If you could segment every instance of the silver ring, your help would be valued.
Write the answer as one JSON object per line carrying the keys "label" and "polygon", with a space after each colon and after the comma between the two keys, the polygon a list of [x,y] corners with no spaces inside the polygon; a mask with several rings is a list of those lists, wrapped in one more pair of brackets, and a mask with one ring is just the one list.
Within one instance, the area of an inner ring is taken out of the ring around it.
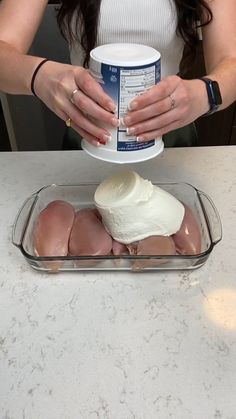
{"label": "silver ring", "polygon": [[171,94],[170,93],[169,97],[171,101],[170,111],[171,109],[172,111],[175,107],[175,100]]}
{"label": "silver ring", "polygon": [[74,96],[78,91],[79,93],[79,88],[75,88],[77,89],[74,89],[71,95],[70,100],[73,105],[74,103]]}

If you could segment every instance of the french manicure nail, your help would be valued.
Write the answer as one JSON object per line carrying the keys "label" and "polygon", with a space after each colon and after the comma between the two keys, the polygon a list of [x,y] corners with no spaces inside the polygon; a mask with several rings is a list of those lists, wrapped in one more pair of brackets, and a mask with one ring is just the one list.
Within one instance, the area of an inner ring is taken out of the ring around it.
{"label": "french manicure nail", "polygon": [[131,118],[127,116],[125,116],[124,119],[124,124],[127,125],[131,123]]}
{"label": "french manicure nail", "polygon": [[130,110],[131,111],[136,109],[138,105],[136,101],[133,101],[129,103],[128,106],[128,110]]}
{"label": "french manicure nail", "polygon": [[105,134],[104,133],[103,138],[105,141],[106,142],[112,141],[111,140],[112,138],[110,134]]}
{"label": "french manicure nail", "polygon": [[117,110],[117,106],[112,102],[110,102],[109,101],[108,106],[112,113],[113,111],[115,113]]}
{"label": "french manicure nail", "polygon": [[141,142],[145,140],[143,137],[139,136],[137,136],[136,139],[137,142]]}
{"label": "french manicure nail", "polygon": [[131,135],[135,133],[136,129],[133,127],[129,127],[126,129],[126,133],[129,135]]}
{"label": "french manicure nail", "polygon": [[94,141],[93,139],[92,144],[97,147],[101,146],[100,142],[95,140]]}
{"label": "french manicure nail", "polygon": [[117,128],[120,126],[120,121],[116,118],[112,118],[112,125]]}

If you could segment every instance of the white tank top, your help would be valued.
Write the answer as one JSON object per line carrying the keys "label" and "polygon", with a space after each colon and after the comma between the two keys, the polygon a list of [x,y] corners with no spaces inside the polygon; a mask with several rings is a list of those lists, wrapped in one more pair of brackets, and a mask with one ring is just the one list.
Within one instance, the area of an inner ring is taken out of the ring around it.
{"label": "white tank top", "polygon": [[[147,45],[157,49],[161,54],[161,69],[162,77],[169,75],[178,73],[179,69],[179,65],[183,52],[184,42],[181,37],[176,35],[177,18],[174,0],[119,0],[115,1],[111,0],[102,0],[101,4],[97,43],[96,46],[109,43],[122,42],[135,43]],[[79,43],[71,45],[71,64],[82,66],[84,56]]]}

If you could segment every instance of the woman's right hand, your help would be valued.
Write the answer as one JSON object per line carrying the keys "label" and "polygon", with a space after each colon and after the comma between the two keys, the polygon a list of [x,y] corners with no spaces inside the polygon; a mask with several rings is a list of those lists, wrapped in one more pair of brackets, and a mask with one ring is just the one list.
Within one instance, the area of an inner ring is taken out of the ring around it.
{"label": "woman's right hand", "polygon": [[[107,125],[111,127],[118,127],[119,121],[115,115],[116,105],[108,95],[103,90],[97,81],[90,75],[89,71],[84,68],[56,62],[52,61],[47,61],[39,70],[36,76],[34,84],[34,88],[37,95],[57,116],[66,122],[70,117],[72,128],[76,130],[84,139],[96,146],[104,144],[111,139],[111,134],[108,129],[102,127],[102,125]],[[96,120],[99,121],[96,125]]]}

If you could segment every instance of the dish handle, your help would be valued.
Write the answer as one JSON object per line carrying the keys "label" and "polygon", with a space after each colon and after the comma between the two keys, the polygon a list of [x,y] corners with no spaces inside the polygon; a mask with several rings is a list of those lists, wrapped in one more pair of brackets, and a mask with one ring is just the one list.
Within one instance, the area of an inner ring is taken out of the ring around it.
{"label": "dish handle", "polygon": [[201,191],[198,190],[199,196],[208,225],[210,232],[211,238],[213,245],[216,245],[222,238],[222,226],[220,218],[218,211],[210,197],[205,193]]}
{"label": "dish handle", "polygon": [[27,225],[35,203],[35,201],[37,197],[37,193],[33,194],[25,200],[22,206],[18,212],[15,219],[12,230],[12,242],[16,247],[20,247],[22,244],[22,242],[25,231]]}

